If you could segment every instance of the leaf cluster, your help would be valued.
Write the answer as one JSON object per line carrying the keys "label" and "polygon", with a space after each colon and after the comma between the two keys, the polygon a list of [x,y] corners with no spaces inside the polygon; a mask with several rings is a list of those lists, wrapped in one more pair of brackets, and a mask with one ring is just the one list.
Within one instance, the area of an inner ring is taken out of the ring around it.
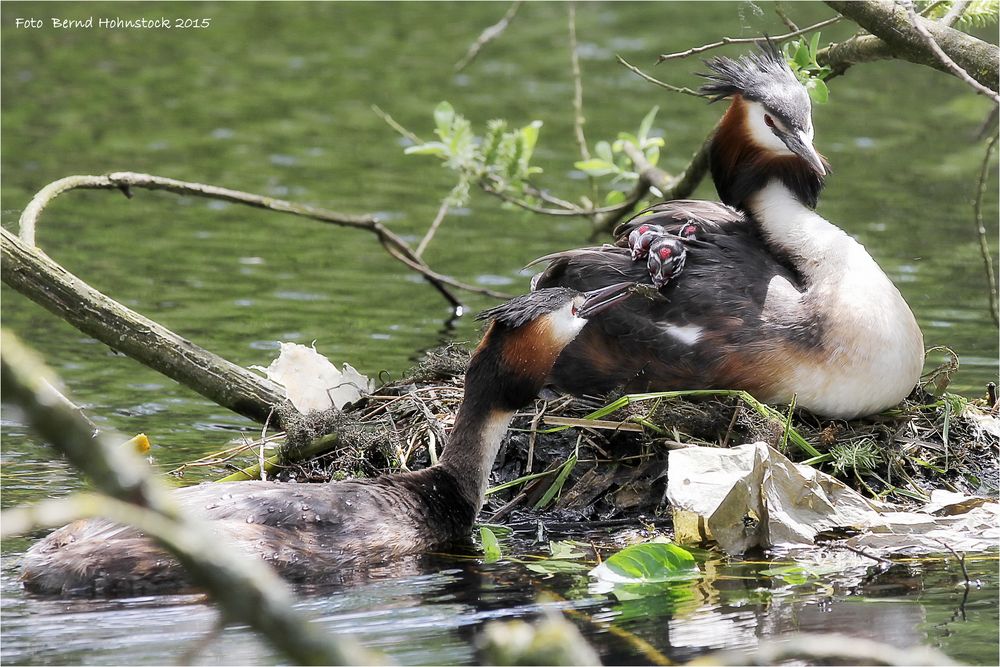
{"label": "leaf cluster", "polygon": [[543,122],[537,120],[519,128],[509,129],[507,121],[497,119],[489,121],[484,136],[476,136],[469,120],[455,111],[450,103],[443,101],[436,106],[433,112],[438,140],[411,146],[404,150],[406,154],[435,156],[443,160],[443,165],[459,174],[459,180],[446,201],[451,206],[462,206],[468,202],[471,184],[488,183],[492,188],[523,195],[525,186],[531,176],[543,170],[530,164]]}
{"label": "leaf cluster", "polygon": [[[655,105],[642,120],[636,133],[620,132],[614,142],[600,141],[595,144],[594,151],[596,157],[574,163],[575,167],[592,177],[612,176],[611,183],[635,183],[640,176],[633,161],[625,150],[626,142],[640,151],[651,166],[655,166],[659,162],[660,150],[666,143],[661,136],[651,136],[652,126],[659,109]],[[605,204],[614,205],[624,200],[624,193],[618,190],[613,190],[608,194]]]}
{"label": "leaf cluster", "polygon": [[[1000,18],[1000,0],[970,0],[956,22],[956,27],[967,28],[983,27],[997,23]],[[929,7],[929,11],[924,15],[932,20],[938,20],[944,17],[951,9],[954,4],[951,0],[947,0],[943,2],[926,1],[915,3],[918,10],[924,11]]]}
{"label": "leaf cluster", "polygon": [[829,90],[825,80],[832,72],[831,68],[818,64],[817,57],[819,49],[820,33],[815,32],[807,43],[805,37],[786,43],[783,48],[783,54],[789,66],[798,79],[806,88],[813,102],[819,104],[825,104],[829,98]]}

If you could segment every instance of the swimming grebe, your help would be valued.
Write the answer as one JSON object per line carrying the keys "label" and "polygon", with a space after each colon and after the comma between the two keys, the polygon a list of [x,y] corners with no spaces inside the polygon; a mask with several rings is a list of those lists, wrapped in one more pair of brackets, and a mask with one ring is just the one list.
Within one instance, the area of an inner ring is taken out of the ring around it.
{"label": "swimming grebe", "polygon": [[584,290],[623,280],[652,281],[660,290],[664,301],[637,300],[597,318],[563,354],[553,370],[552,383],[572,393],[605,392],[619,385],[633,391],[712,388],[745,389],[764,402],[796,404],[826,417],[851,418],[880,412],[900,402],[917,384],[923,361],[923,335],[902,296],[861,244],[813,211],[828,170],[825,161],[814,149],[810,99],[773,44],[766,42],[760,52],[734,60],[718,56],[706,62],[712,71],[701,90],[717,99],[732,99],[710,145],[711,174],[723,203],[683,200],[661,203],[627,221],[616,231],[619,247],[581,249],[548,256],[551,265],[533,282],[537,287],[568,286]]}
{"label": "swimming grebe", "polygon": [[[534,401],[559,353],[583,328],[589,317],[628,296],[627,285],[616,285],[584,294],[568,288],[552,288],[520,296],[479,316],[491,321],[467,368],[464,399],[439,463],[420,471],[328,484],[287,484],[256,481],[200,485],[176,490],[175,497],[181,507],[208,520],[214,532],[238,549],[266,560],[287,580],[315,582],[345,566],[422,552],[467,536],[482,505],[492,465],[514,411]],[[21,575],[26,589],[39,593],[65,595],[131,595],[176,590],[189,584],[182,566],[155,543],[133,528],[98,519],[75,522],[52,533],[28,550]]]}

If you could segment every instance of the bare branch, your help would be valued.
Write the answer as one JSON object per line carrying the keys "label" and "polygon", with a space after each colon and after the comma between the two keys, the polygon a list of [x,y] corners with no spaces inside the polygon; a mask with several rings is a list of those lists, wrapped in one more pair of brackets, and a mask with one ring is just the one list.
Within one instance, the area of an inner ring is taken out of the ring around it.
{"label": "bare branch", "polygon": [[998,302],[997,284],[982,214],[982,202],[991,158],[998,141],[1000,134],[993,136],[987,145],[981,166],[977,186],[976,196],[974,202],[974,216],[981,253],[985,268],[989,293],[990,313],[995,323],[1000,326],[1000,308]]}
{"label": "bare branch", "polygon": [[408,267],[424,276],[444,297],[455,310],[463,305],[446,287],[448,283],[422,261],[404,240],[390,230],[373,215],[350,215],[270,197],[209,185],[132,172],[118,172],[103,176],[70,176],[51,183],[38,192],[22,213],[20,220],[20,236],[29,245],[34,245],[37,219],[49,202],[59,195],[74,189],[119,189],[130,197],[132,187],[164,191],[221,200],[304,217],[328,224],[366,230],[376,235],[383,247],[397,250],[392,255],[397,258],[406,257],[411,261],[405,263]]}
{"label": "bare branch", "polygon": [[[721,40],[675,53],[660,55],[657,60],[657,64],[667,60],[684,58],[710,50],[733,44],[755,44],[760,42],[762,38],[737,38],[723,37]],[[780,43],[801,35],[806,34],[835,23],[841,20],[842,16],[837,16],[788,33],[771,37],[775,43]]]}
{"label": "bare branch", "polygon": [[793,32],[800,29],[798,25],[785,13],[781,6],[780,0],[776,2],[774,8],[775,12],[789,30]]}
{"label": "bare branch", "polygon": [[992,100],[995,104],[1000,105],[1000,96],[996,92],[981,84],[973,78],[960,66],[945,53],[937,43],[924,24],[925,20],[917,16],[911,1],[896,0],[904,7],[909,17],[911,24],[923,39],[925,43],[947,69],[955,76],[966,83],[980,94]]}
{"label": "bare branch", "polygon": [[523,0],[515,0],[508,9],[504,16],[496,23],[484,29],[477,39],[469,48],[465,56],[455,66],[455,71],[460,72],[475,60],[482,48],[497,38],[504,32],[516,15],[521,5]]}
{"label": "bare branch", "polygon": [[616,57],[619,63],[642,78],[650,82],[673,92],[679,93],[701,98],[708,98],[708,96],[686,87],[679,87],[661,81],[643,72],[637,67],[628,62],[622,56],[618,55]]}
{"label": "bare branch", "polygon": [[424,251],[429,244],[447,214],[449,207],[447,199],[441,203],[436,215],[427,231],[414,252],[417,258],[421,257]]}
{"label": "bare branch", "polygon": [[401,125],[396,121],[386,112],[374,104],[370,106],[375,114],[399,134],[410,141],[414,144],[420,144],[425,143],[417,135]]}

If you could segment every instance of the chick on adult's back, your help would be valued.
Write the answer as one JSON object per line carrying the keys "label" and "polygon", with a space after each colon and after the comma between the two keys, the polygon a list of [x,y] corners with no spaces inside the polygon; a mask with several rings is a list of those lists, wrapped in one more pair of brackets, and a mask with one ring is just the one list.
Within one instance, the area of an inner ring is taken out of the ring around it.
{"label": "chick on adult's back", "polygon": [[814,150],[810,99],[774,45],[768,42],[757,53],[737,59],[713,58],[708,82],[702,90],[717,99],[730,98],[731,103],[710,144],[710,167],[722,203],[681,200],[656,205],[624,224],[618,233],[620,248],[588,248],[550,255],[551,265],[536,280],[537,287],[567,286],[584,290],[627,279],[655,283],[664,298],[658,301],[638,300],[601,316],[565,351],[553,370],[553,383],[573,393],[603,392],[621,385],[632,391],[717,388],[747,390],[765,402],[788,403],[795,397],[798,405],[830,417],[850,418],[875,413],[899,403],[918,381],[923,359],[922,333],[901,294],[861,244],[814,211],[827,171],[826,161]]}

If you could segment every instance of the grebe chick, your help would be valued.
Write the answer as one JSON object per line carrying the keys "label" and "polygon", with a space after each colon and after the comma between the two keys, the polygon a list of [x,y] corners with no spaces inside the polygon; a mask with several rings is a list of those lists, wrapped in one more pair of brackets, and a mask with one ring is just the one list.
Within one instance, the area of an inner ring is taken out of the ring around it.
{"label": "grebe chick", "polygon": [[[617,285],[585,294],[564,287],[531,292],[481,314],[491,322],[467,366],[464,398],[447,444],[437,464],[422,470],[370,479],[323,484],[288,484],[257,481],[203,484],[176,490],[175,497],[182,509],[207,519],[220,540],[270,563],[287,580],[316,582],[347,567],[426,551],[468,536],[482,504],[491,468],[515,410],[532,403],[561,350],[583,329],[588,317],[628,297],[628,285]],[[27,551],[21,576],[26,589],[43,594],[121,596],[165,592],[190,586],[182,566],[149,538],[133,528],[97,519],[74,522],[52,533]]]}
{"label": "grebe chick", "polygon": [[826,160],[814,149],[810,99],[776,48],[769,40],[757,53],[734,60],[718,56],[706,62],[712,71],[701,91],[731,102],[710,143],[711,174],[723,203],[681,200],[657,204],[616,229],[619,248],[585,248],[544,257],[552,263],[533,283],[536,287],[566,286],[585,290],[624,280],[651,282],[661,289],[662,301],[638,299],[599,317],[565,351],[553,370],[552,383],[572,393],[606,392],[620,385],[631,391],[690,389],[745,389],[764,402],[796,404],[826,417],[850,418],[877,413],[899,403],[917,384],[923,361],[923,338],[913,315],[900,293],[860,243],[814,211],[827,171]]}

